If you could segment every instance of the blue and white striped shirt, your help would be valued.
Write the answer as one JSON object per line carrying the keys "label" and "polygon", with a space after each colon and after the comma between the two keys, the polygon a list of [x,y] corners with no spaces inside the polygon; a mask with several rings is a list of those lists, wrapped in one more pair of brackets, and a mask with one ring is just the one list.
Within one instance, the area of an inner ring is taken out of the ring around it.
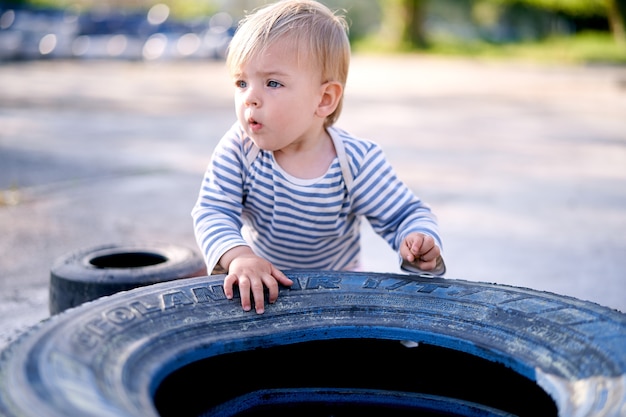
{"label": "blue and white striped shirt", "polygon": [[336,145],[343,144],[346,159],[343,163],[352,178],[344,178],[339,155],[323,176],[313,179],[301,179],[291,176],[278,165],[271,151],[259,150],[237,123],[222,138],[214,151],[192,214],[197,242],[204,253],[209,271],[213,270],[222,255],[231,248],[242,245],[249,245],[255,253],[271,262],[279,269],[320,269],[341,270],[358,268],[360,253],[360,221],[363,216],[371,223],[373,230],[381,236],[397,251],[407,235],[412,232],[420,232],[433,236],[441,249],[436,218],[431,211],[397,176],[378,145],[372,142],[354,137],[334,127],[328,130]]}

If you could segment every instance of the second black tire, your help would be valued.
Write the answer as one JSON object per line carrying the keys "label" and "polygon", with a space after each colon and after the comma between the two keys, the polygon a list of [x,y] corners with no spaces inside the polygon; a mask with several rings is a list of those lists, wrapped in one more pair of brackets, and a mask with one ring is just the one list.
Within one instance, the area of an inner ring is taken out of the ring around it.
{"label": "second black tire", "polygon": [[49,312],[55,314],[94,299],[139,287],[172,280],[206,275],[206,267],[201,256],[189,248],[173,244],[138,242],[121,244],[105,244],[81,249],[67,254],[58,258],[51,268],[49,292]]}

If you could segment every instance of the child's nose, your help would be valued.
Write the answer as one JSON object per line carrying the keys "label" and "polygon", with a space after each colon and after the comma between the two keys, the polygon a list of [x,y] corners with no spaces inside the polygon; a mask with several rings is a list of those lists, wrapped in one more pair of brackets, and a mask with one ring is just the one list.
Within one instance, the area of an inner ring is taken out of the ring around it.
{"label": "child's nose", "polygon": [[258,107],[260,104],[260,99],[253,88],[248,88],[245,95],[244,100],[245,105],[247,106],[251,106]]}

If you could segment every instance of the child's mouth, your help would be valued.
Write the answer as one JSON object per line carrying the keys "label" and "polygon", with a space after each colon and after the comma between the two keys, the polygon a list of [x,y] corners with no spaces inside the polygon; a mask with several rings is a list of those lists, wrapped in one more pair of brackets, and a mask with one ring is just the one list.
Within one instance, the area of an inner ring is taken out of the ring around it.
{"label": "child's mouth", "polygon": [[253,119],[249,119],[248,122],[249,125],[251,130],[254,132],[256,132],[260,130],[263,126],[262,124]]}

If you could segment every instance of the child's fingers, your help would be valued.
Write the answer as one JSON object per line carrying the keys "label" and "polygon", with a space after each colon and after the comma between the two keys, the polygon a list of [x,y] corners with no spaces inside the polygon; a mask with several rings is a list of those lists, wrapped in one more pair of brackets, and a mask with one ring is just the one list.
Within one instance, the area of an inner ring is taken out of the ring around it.
{"label": "child's fingers", "polygon": [[417,254],[418,253],[413,250],[414,241],[410,236],[405,239],[405,244],[400,247],[400,254],[402,258],[408,262],[412,263],[416,261],[417,260],[416,256]]}
{"label": "child's fingers", "polygon": [[279,288],[277,279],[273,276],[267,274],[264,278],[264,283],[268,290],[268,303],[273,303],[277,300],[279,293]]}
{"label": "child's fingers", "polygon": [[434,260],[438,257],[438,252],[434,243],[434,241],[431,237],[428,242],[425,238],[423,246],[422,244],[421,251],[419,254],[419,260],[427,262]]}
{"label": "child's fingers", "polygon": [[407,245],[409,249],[409,250],[415,257],[419,254],[423,241],[422,235],[416,234],[412,234],[414,235],[410,235],[407,239]]}
{"label": "child's fingers", "polygon": [[284,274],[283,272],[276,268],[272,265],[272,271],[271,273],[274,278],[280,283],[286,286],[290,286],[293,285],[293,281]]}
{"label": "child's fingers", "polygon": [[281,271],[270,265],[270,272],[265,272],[262,276],[250,275],[245,273],[237,274],[229,274],[224,280],[224,293],[229,300],[234,297],[233,290],[234,285],[238,285],[242,309],[249,312],[252,308],[252,302],[254,302],[255,310],[258,314],[264,313],[265,296],[264,292],[266,287],[269,293],[268,302],[272,303],[276,301],[279,292],[278,283],[290,287],[294,282],[285,275]]}
{"label": "child's fingers", "polygon": [[405,260],[412,263],[418,261],[422,251],[423,251],[423,248],[426,236],[420,233],[413,233],[408,236],[405,240],[405,245],[401,249],[401,254]]}
{"label": "child's fingers", "polygon": [[272,266],[272,274],[265,276],[263,281],[269,292],[268,303],[274,303],[278,297],[279,291],[279,283],[286,286],[289,286],[293,285],[293,281],[289,278],[280,270]]}
{"label": "child's fingers", "polygon": [[[258,314],[262,314],[264,311],[264,284],[262,279],[258,278],[250,281],[250,291],[248,291],[248,298],[251,292],[254,300],[255,306],[255,310]],[[244,306],[244,310],[248,311],[250,308],[246,309]]]}
{"label": "child's fingers", "polygon": [[419,262],[418,263],[419,268],[425,271],[429,271],[434,269],[436,266],[436,259],[435,259],[428,261],[422,260]]}
{"label": "child's fingers", "polygon": [[232,299],[233,297],[233,287],[234,285],[237,281],[237,276],[232,274],[225,277],[223,285],[225,295],[228,299]]}
{"label": "child's fingers", "polygon": [[251,284],[249,279],[245,275],[241,275],[243,276],[238,277],[237,281],[241,300],[241,305],[244,311],[249,311],[251,308],[251,303],[250,292]]}
{"label": "child's fingers", "polygon": [[436,268],[437,262],[440,252],[432,236],[420,233],[413,233],[406,238],[404,244],[400,249],[400,253],[404,260],[415,265],[420,269],[425,270],[431,270]]}
{"label": "child's fingers", "polygon": [[241,306],[245,311],[249,311],[251,309],[251,305],[250,290],[251,286],[250,281],[245,275],[238,276],[234,274],[229,274],[224,280],[223,286],[225,295],[228,299],[232,299],[234,294],[233,293],[233,286],[236,284],[239,288]]}

